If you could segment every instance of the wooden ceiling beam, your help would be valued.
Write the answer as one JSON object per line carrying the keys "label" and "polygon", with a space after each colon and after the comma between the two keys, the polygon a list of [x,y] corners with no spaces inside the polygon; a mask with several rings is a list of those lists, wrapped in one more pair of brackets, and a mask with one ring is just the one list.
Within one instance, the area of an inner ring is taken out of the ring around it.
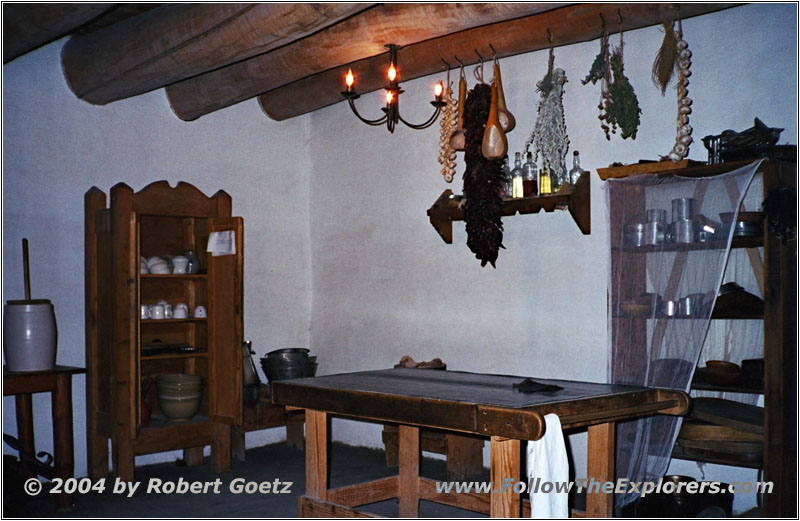
{"label": "wooden ceiling beam", "polygon": [[[482,26],[407,46],[398,51],[398,61],[402,68],[401,82],[437,73],[443,70],[442,58],[455,65],[455,55],[469,65],[477,63],[478,59],[472,49],[476,49],[485,57],[491,56],[489,42],[496,49],[499,58],[548,48],[547,29],[551,30],[555,47],[594,40],[600,37],[602,29],[600,14],[604,15],[608,30],[612,34],[618,31],[618,10],[622,13],[623,29],[627,31],[658,24],[674,14],[673,4],[628,3],[624,4],[575,4],[528,17]],[[259,99],[262,108],[269,117],[282,121],[344,100],[340,94],[344,87],[344,76],[350,67],[357,79],[356,90],[362,94],[384,88],[387,84],[386,73],[388,59],[386,53],[343,65],[264,93]],[[739,4],[712,3],[694,4],[680,3],[680,14],[683,19],[732,7]]]}
{"label": "wooden ceiling beam", "polygon": [[256,96],[264,92],[341,64],[351,62],[382,53],[386,43],[406,45],[488,23],[520,17],[552,9],[564,4],[532,3],[475,3],[453,4],[437,3],[415,4],[388,3],[372,8],[301,40],[268,53],[168,86],[167,94],[174,112],[183,120],[190,120]]}
{"label": "wooden ceiling beam", "polygon": [[46,3],[4,3],[2,7],[3,11],[3,60],[4,64],[40,46],[50,42],[67,34],[78,27],[95,18],[116,5],[109,3]]}
{"label": "wooden ceiling beam", "polygon": [[164,5],[87,34],[74,35],[65,45],[62,52],[63,70],[69,86],[77,96],[93,104],[103,104],[143,93],[189,77],[264,53],[310,34],[367,8],[373,4],[339,3],[211,3],[205,4],[183,3]]}

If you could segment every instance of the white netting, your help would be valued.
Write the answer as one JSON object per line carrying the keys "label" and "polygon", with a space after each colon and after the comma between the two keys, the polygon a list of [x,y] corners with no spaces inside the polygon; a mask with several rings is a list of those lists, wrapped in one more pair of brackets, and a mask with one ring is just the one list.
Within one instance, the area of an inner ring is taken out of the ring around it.
{"label": "white netting", "polygon": [[[728,260],[733,230],[731,226],[760,162],[729,173],[709,178],[645,175],[609,180],[607,194],[612,255],[609,286],[610,382],[688,390],[709,330],[710,317]],[[634,481],[657,481],[666,471],[681,419],[670,416],[655,416],[617,425],[616,475]],[[728,359],[733,352],[742,353],[732,340],[744,328],[743,338],[753,337],[753,349],[760,346],[758,325],[732,324],[714,333],[713,358]],[[634,494],[618,495],[618,508],[638,497]],[[662,220],[663,226],[645,224]],[[726,222],[720,214],[733,214]],[[718,336],[729,341],[717,342]]]}

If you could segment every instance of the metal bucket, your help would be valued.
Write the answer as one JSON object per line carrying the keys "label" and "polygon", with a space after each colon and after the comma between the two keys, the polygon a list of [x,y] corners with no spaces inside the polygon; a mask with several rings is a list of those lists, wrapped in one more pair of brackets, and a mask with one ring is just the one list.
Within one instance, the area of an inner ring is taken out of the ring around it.
{"label": "metal bucket", "polygon": [[52,370],[56,365],[57,329],[53,305],[49,300],[9,300],[4,307],[3,324],[3,352],[5,357],[7,370],[15,372]]}

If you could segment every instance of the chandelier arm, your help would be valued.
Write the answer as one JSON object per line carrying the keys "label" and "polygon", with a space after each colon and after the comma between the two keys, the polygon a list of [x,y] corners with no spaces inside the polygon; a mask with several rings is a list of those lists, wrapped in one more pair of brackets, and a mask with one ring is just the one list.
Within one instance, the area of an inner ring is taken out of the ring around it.
{"label": "chandelier arm", "polygon": [[355,106],[354,102],[352,98],[348,98],[348,103],[352,111],[356,116],[360,120],[365,123],[372,126],[376,126],[384,124],[388,118],[388,114],[386,113],[380,118],[372,120],[367,119],[361,116],[358,112]]}
{"label": "chandelier arm", "polygon": [[413,124],[407,121],[398,113],[398,118],[407,126],[413,129],[424,129],[429,127],[435,122],[441,111],[441,107],[436,107],[434,112],[432,116],[428,120],[423,123],[419,124]]}

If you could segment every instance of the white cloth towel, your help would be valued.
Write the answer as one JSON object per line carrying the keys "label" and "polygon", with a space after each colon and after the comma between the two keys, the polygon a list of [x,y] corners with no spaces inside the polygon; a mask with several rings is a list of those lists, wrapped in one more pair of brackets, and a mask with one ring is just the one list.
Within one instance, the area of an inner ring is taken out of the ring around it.
{"label": "white cloth towel", "polygon": [[527,473],[531,505],[531,518],[569,518],[568,499],[568,492],[555,492],[561,483],[567,484],[569,477],[569,466],[567,454],[559,417],[554,414],[549,414],[544,417],[546,427],[544,436],[538,440],[527,442]]}

